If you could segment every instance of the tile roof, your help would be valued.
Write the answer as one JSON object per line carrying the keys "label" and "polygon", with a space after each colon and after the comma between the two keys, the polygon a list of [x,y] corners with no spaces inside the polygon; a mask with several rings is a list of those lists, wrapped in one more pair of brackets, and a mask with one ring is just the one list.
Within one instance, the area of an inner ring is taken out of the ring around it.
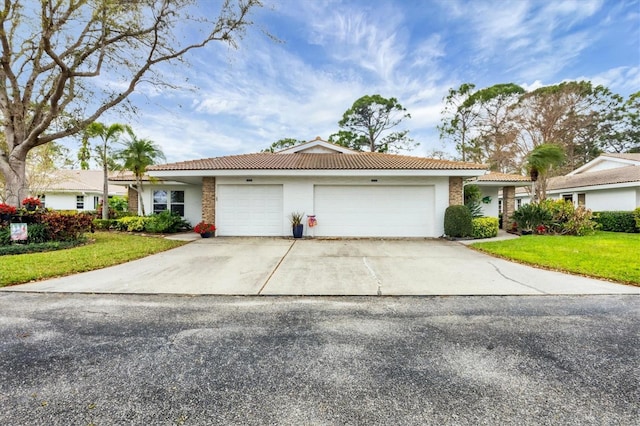
{"label": "tile roof", "polygon": [[484,165],[473,163],[451,161],[401,155],[363,152],[354,155],[342,154],[309,154],[299,153],[286,155],[271,153],[259,153],[228,156],[187,161],[161,165],[149,166],[148,171],[176,171],[199,170],[468,170],[487,169]]}
{"label": "tile roof", "polygon": [[603,153],[602,156],[606,156],[611,157],[625,159],[627,160],[640,161],[640,153]]}
{"label": "tile roof", "polygon": [[[61,169],[53,171],[48,177],[47,182],[42,189],[45,192],[90,192],[101,193],[103,189],[103,170],[73,170]],[[109,185],[109,194],[124,194],[127,192],[121,186]]]}
{"label": "tile roof", "polygon": [[550,178],[548,184],[548,190],[584,187],[622,183],[637,182],[640,186],[640,166],[634,166],[629,166],[621,167],[567,176],[561,176]]}
{"label": "tile roof", "polygon": [[478,177],[477,181],[480,182],[530,182],[531,180],[529,176],[525,176],[513,174],[509,174],[496,172],[491,172],[482,176]]}

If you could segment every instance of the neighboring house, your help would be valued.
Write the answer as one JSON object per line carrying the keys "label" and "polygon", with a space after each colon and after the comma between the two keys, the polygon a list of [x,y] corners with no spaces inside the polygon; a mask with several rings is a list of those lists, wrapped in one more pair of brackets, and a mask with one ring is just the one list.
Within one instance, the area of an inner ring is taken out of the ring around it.
{"label": "neighboring house", "polygon": [[[582,205],[593,211],[630,211],[640,206],[640,154],[612,154],[606,153],[564,176],[550,178],[548,184],[547,197],[555,199],[561,198],[572,201],[576,205]],[[529,192],[522,190],[516,193],[516,202],[529,203],[531,199]]]}
{"label": "neighboring house", "polygon": [[[98,207],[103,194],[103,171],[99,170],[55,170],[48,178],[46,182],[42,182],[38,188],[32,188],[31,192],[39,197],[46,207],[56,210],[66,210],[89,211],[96,210]],[[109,184],[109,196],[126,196],[126,191],[121,186]]]}
{"label": "neighboring house", "polygon": [[[153,166],[148,168],[148,175],[161,181],[144,183],[143,201],[147,212],[169,209],[178,212],[193,224],[202,220],[215,223],[218,236],[291,236],[291,227],[288,216],[296,211],[316,216],[317,227],[305,227],[306,235],[340,237],[435,237],[442,236],[445,208],[452,204],[462,204],[463,180],[486,174],[485,165],[380,153],[358,152],[317,139],[276,153],[260,153],[220,157]],[[110,179],[115,183],[132,186],[134,182],[130,177],[122,176]],[[134,192],[130,188],[129,201],[135,200]]]}

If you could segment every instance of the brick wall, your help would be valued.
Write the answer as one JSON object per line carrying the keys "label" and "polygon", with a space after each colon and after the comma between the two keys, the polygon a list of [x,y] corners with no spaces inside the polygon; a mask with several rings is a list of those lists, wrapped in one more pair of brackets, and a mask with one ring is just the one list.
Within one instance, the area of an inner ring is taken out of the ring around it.
{"label": "brick wall", "polygon": [[137,215],[138,213],[138,207],[139,209],[138,200],[139,200],[137,191],[130,187],[128,187],[127,195],[128,199],[128,212]]}
{"label": "brick wall", "polygon": [[449,205],[460,205],[464,204],[463,197],[463,182],[462,177],[449,177]]}
{"label": "brick wall", "polygon": [[515,211],[515,186],[504,186],[503,189],[503,214],[502,229],[506,230],[510,228],[511,222],[510,218]]}
{"label": "brick wall", "polygon": [[215,177],[204,177],[202,185],[202,220],[208,223],[215,223],[215,183],[216,185]]}

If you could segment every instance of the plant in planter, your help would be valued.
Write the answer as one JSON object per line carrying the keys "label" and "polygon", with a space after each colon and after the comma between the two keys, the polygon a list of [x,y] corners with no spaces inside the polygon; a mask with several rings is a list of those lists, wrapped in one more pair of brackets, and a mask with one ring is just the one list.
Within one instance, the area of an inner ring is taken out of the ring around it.
{"label": "plant in planter", "polygon": [[10,221],[11,217],[16,214],[17,210],[15,207],[4,203],[0,203],[0,221]]}
{"label": "plant in planter", "polygon": [[212,236],[216,230],[216,228],[214,224],[208,223],[201,221],[201,222],[197,224],[194,228],[194,232],[200,234],[202,238],[208,238]]}
{"label": "plant in planter", "polygon": [[289,215],[292,226],[293,238],[302,238],[303,232],[304,227],[302,221],[305,213],[294,212]]}
{"label": "plant in planter", "polygon": [[34,211],[39,208],[41,207],[41,202],[38,198],[32,197],[28,197],[22,200],[22,204],[25,209],[29,211]]}

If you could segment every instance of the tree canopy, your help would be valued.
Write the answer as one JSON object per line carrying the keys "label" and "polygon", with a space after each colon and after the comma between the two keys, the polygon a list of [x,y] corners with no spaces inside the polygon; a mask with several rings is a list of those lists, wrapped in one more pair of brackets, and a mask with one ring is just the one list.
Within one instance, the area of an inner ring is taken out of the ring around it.
{"label": "tree canopy", "polygon": [[395,152],[414,148],[417,144],[408,136],[409,130],[390,131],[401,124],[403,120],[411,117],[404,107],[393,97],[387,99],[378,94],[373,95],[366,95],[358,99],[354,103],[344,114],[338,124],[341,129],[338,133],[331,135],[329,141],[356,150],[367,150],[373,152]]}
{"label": "tree canopy", "polygon": [[3,46],[0,64],[0,112],[5,143],[0,148],[0,172],[5,178],[5,199],[15,206],[26,192],[25,163],[28,152],[38,146],[81,133],[89,124],[95,122],[106,110],[127,106],[127,99],[141,83],[171,87],[176,83],[164,79],[157,67],[162,64],[182,60],[187,53],[217,41],[236,48],[237,40],[252,23],[249,19],[250,12],[262,5],[260,0],[224,0],[217,15],[209,3],[186,0],[131,1],[94,0],[58,1],[12,0],[4,2],[0,9],[0,42]]}
{"label": "tree canopy", "polygon": [[626,100],[603,86],[596,86],[587,81],[568,81],[556,85],[546,86],[527,92],[521,87],[514,84],[500,84],[477,90],[474,84],[466,83],[455,89],[451,89],[445,98],[439,130],[441,138],[453,142],[462,160],[488,164],[492,170],[510,173],[528,172],[528,155],[540,145],[552,143],[560,146],[564,153],[562,162],[548,172],[552,174],[564,174],[595,158],[603,151],[628,152],[639,146],[640,104],[640,92],[633,94]]}

